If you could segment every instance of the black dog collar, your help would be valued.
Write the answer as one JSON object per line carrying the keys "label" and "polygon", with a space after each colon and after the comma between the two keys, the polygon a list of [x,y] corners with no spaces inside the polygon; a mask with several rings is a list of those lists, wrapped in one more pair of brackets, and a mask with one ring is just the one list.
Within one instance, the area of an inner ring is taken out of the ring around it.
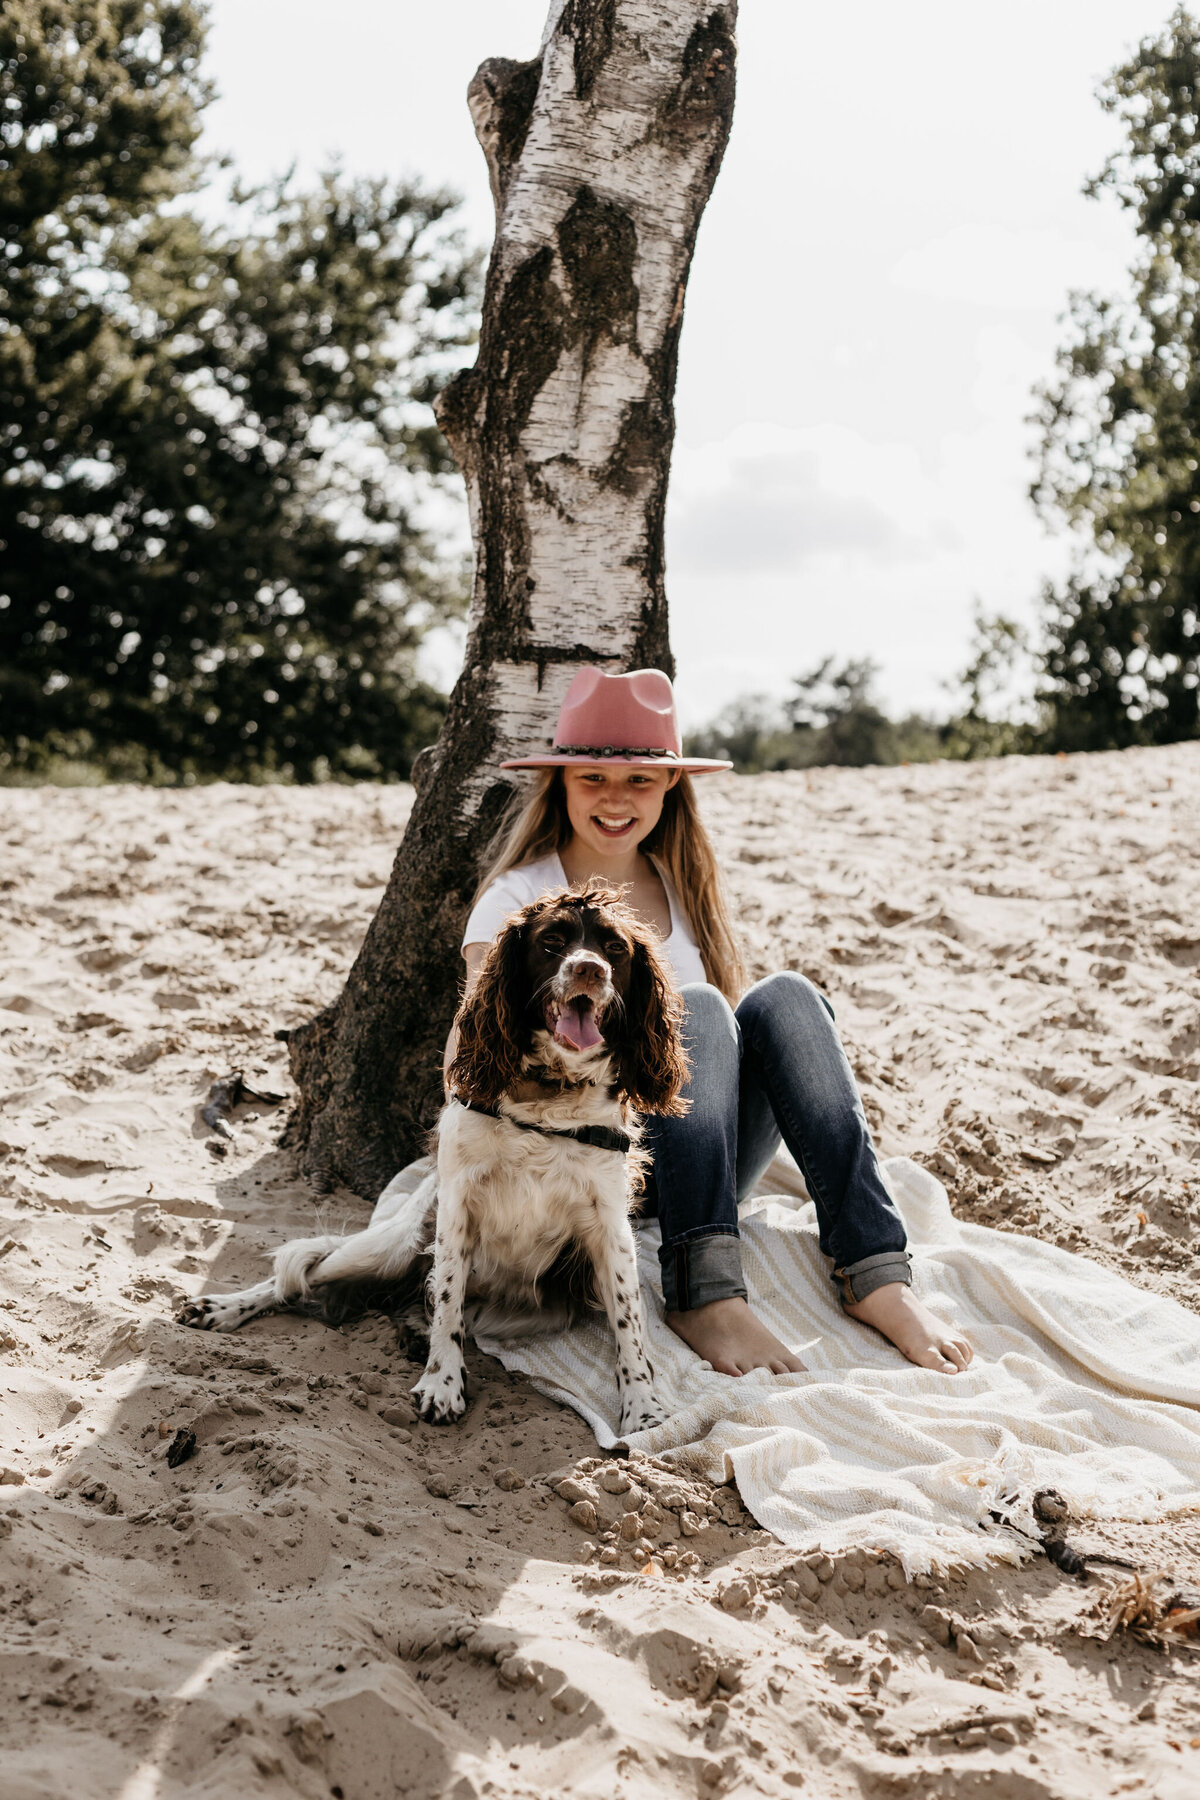
{"label": "black dog collar", "polygon": [[510,1124],[524,1130],[535,1131],[547,1136],[570,1139],[588,1146],[628,1155],[633,1147],[633,1140],[628,1134],[618,1129],[601,1126],[587,1126],[576,1128],[557,1128],[521,1121],[494,1108],[468,1101],[456,1094],[457,1103],[466,1109]]}

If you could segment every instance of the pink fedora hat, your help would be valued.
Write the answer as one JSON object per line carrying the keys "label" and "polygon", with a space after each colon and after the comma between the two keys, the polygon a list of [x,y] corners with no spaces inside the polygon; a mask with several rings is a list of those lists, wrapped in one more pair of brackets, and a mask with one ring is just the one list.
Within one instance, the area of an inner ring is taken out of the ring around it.
{"label": "pink fedora hat", "polygon": [[552,767],[578,763],[594,763],[678,769],[693,773],[730,769],[729,761],[684,756],[672,684],[667,676],[659,670],[640,670],[622,674],[611,674],[595,666],[584,666],[576,673],[562,705],[551,750],[503,762],[504,769]]}

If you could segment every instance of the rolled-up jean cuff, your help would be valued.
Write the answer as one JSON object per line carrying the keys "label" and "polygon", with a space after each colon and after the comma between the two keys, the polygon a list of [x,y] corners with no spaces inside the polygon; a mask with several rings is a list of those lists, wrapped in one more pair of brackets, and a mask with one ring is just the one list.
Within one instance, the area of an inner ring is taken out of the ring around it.
{"label": "rolled-up jean cuff", "polygon": [[862,1259],[854,1264],[835,1269],[831,1277],[840,1289],[840,1298],[843,1308],[862,1301],[881,1286],[899,1283],[908,1286],[912,1285],[911,1260],[908,1251],[888,1251]]}
{"label": "rolled-up jean cuff", "polygon": [[721,1299],[748,1296],[742,1270],[739,1238],[731,1231],[689,1237],[660,1251],[664,1305],[666,1311],[692,1310]]}

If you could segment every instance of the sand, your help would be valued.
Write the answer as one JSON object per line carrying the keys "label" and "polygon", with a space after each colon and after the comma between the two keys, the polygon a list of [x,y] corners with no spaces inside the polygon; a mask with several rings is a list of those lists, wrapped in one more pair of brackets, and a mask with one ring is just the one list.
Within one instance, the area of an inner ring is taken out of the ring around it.
{"label": "sand", "polygon": [[[1044,1561],[914,1585],[874,1557],[799,1560],[754,1527],[732,1493],[638,1462],[624,1471],[659,1508],[662,1572],[604,1563],[577,1499],[618,1479],[581,1422],[474,1352],[469,1416],[449,1431],[415,1424],[407,1392],[419,1371],[382,1318],[336,1332],[296,1318],[268,1318],[227,1339],[187,1333],[172,1318],[186,1295],[259,1278],[263,1254],[294,1233],[362,1224],[369,1209],[349,1193],[315,1198],[277,1143],[287,1104],[243,1106],[226,1146],[199,1119],[211,1081],[239,1067],[253,1086],[288,1094],[286,1056],[273,1036],[334,995],[378,899],[412,796],[403,788],[215,788],[176,792],[123,788],[0,792],[0,1473],[0,1788],[5,1800],[155,1800],[155,1796],[648,1795],[1180,1796],[1200,1785],[1200,1656],[1118,1635],[1108,1644],[1080,1634],[1120,1570],[1075,1581]],[[756,970],[803,968],[832,994],[883,1152],[913,1154],[940,1174],[964,1217],[1048,1236],[1194,1305],[1200,1210],[1200,744],[1115,755],[709,780],[703,791]],[[1081,1531],[1141,1567],[1200,1583],[1200,1520]],[[166,1454],[178,1431],[195,1432],[196,1452],[172,1469]]]}

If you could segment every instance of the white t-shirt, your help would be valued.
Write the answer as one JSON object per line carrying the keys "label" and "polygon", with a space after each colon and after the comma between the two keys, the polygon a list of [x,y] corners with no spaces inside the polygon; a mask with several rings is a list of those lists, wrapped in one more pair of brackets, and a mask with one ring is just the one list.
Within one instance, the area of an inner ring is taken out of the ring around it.
{"label": "white t-shirt", "polygon": [[[547,892],[570,885],[557,853],[506,871],[489,886],[473,907],[464,930],[463,945],[492,942],[507,917],[513,912],[542,897]],[[670,910],[671,932],[657,947],[680,986],[707,980],[692,929],[677,894],[660,863],[650,858],[663,884]]]}

